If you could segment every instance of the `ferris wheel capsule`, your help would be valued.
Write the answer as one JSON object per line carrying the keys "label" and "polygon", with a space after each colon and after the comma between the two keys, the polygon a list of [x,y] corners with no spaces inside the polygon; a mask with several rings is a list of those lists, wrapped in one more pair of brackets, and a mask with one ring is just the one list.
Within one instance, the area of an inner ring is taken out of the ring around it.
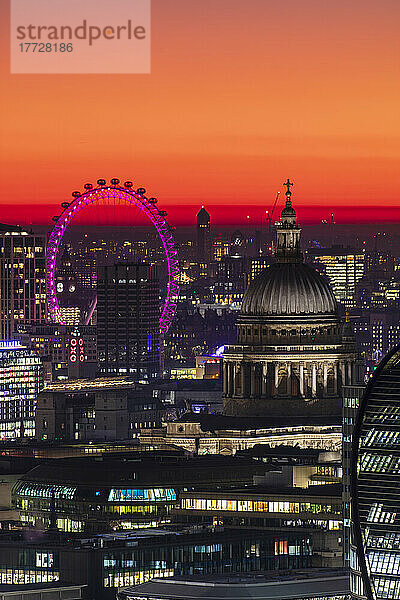
{"label": "ferris wheel capsule", "polygon": [[106,180],[104,179],[99,179],[98,178],[97,183],[100,186],[104,186],[106,184]]}
{"label": "ferris wheel capsule", "polygon": [[111,180],[111,184],[114,185],[118,185],[120,180],[118,178],[114,178],[112,179]]}
{"label": "ferris wheel capsule", "polygon": [[133,186],[133,182],[129,181],[127,181],[124,183],[124,187],[129,188],[131,188]]}
{"label": "ferris wheel capsule", "polygon": [[150,198],[148,201],[150,204],[154,205],[159,201],[155,198]]}
{"label": "ferris wheel capsule", "polygon": [[93,185],[89,183],[86,183],[84,186],[85,189],[87,190],[91,190],[93,187]]}
{"label": "ferris wheel capsule", "polygon": [[52,219],[53,222],[57,222],[59,218],[59,216],[53,216]]}
{"label": "ferris wheel capsule", "polygon": [[63,208],[67,208],[69,207],[69,203],[67,202],[63,202],[62,204],[61,202],[61,207]]}
{"label": "ferris wheel capsule", "polygon": [[73,193],[72,191],[72,196],[75,198],[77,198],[82,194],[78,191],[74,191]]}
{"label": "ferris wheel capsule", "polygon": [[145,188],[138,188],[137,191],[137,193],[142,195],[145,194],[146,190]]}

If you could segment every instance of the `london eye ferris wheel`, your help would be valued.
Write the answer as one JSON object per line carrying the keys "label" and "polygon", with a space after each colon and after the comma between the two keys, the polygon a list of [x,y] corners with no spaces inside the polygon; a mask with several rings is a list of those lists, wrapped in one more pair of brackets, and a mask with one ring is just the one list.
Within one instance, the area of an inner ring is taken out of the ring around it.
{"label": "london eye ferris wheel", "polygon": [[178,254],[171,228],[166,220],[167,213],[157,207],[157,199],[145,197],[146,190],[140,187],[134,190],[132,181],[127,181],[121,185],[119,179],[113,177],[108,185],[105,179],[97,179],[97,188],[89,183],[85,184],[83,192],[76,191],[72,193],[73,201],[61,203],[63,211],[59,216],[53,218],[55,224],[48,241],[46,257],[46,293],[49,316],[53,323],[66,324],[64,319],[57,295],[56,276],[56,264],[60,244],[67,229],[76,216],[83,210],[92,205],[106,201],[115,201],[136,207],[147,217],[157,232],[160,239],[167,267],[167,282],[165,298],[160,317],[160,331],[164,336],[170,327],[176,311],[179,294],[180,272]]}

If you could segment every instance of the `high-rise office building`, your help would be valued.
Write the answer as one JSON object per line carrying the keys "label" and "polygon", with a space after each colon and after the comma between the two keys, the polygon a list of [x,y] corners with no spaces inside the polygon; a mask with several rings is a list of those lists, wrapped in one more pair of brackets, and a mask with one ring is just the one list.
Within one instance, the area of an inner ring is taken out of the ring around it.
{"label": "high-rise office building", "polygon": [[18,324],[24,323],[44,323],[46,319],[45,270],[45,236],[26,232],[22,228],[0,225],[0,339],[5,340],[12,340]]}
{"label": "high-rise office building", "polygon": [[153,270],[144,264],[120,263],[110,266],[99,267],[98,272],[97,297],[97,344],[99,372],[103,375],[130,374],[139,380],[156,377],[160,372],[160,359],[159,298],[160,294],[159,283]]}
{"label": "high-rise office building", "polygon": [[216,278],[212,288],[213,295],[213,299],[216,304],[235,305],[239,307],[242,301],[244,293],[248,285],[248,279],[249,261],[247,257],[236,254],[234,255],[224,256],[218,264]]}
{"label": "high-rise office building", "polygon": [[36,398],[43,386],[43,374],[41,360],[34,351],[24,346],[18,341],[0,341],[0,440],[15,440],[27,437],[32,438],[35,434],[35,408]]}
{"label": "high-rise office building", "polygon": [[353,307],[355,303],[356,284],[364,274],[364,264],[365,256],[362,252],[349,248],[338,246],[330,248],[313,249],[308,251],[308,258],[321,267],[324,272],[329,278],[332,289],[337,301],[349,307]]}
{"label": "high-rise office building", "polygon": [[354,598],[367,598],[367,600],[394,600],[400,598],[400,490],[399,486],[400,464],[400,346],[397,346],[379,365],[368,385],[361,401],[353,434],[351,470],[351,513],[353,525],[352,589]]}
{"label": "high-rise office building", "polygon": [[197,214],[197,235],[198,255],[198,259],[200,263],[209,261],[211,257],[211,246],[210,223],[210,215],[207,211],[203,206]]}

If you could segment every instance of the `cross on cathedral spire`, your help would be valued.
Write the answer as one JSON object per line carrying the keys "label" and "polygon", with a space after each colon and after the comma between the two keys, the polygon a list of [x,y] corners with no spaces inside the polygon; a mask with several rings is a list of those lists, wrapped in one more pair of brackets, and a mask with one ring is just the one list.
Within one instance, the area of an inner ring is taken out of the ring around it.
{"label": "cross on cathedral spire", "polygon": [[287,192],[285,193],[291,193],[290,188],[290,187],[294,185],[292,181],[291,183],[289,177],[286,182],[283,185],[287,187]]}
{"label": "cross on cathedral spire", "polygon": [[294,185],[292,181],[291,183],[289,177],[286,182],[283,185],[287,188],[286,195],[286,206],[289,207],[291,206],[291,192],[290,188]]}

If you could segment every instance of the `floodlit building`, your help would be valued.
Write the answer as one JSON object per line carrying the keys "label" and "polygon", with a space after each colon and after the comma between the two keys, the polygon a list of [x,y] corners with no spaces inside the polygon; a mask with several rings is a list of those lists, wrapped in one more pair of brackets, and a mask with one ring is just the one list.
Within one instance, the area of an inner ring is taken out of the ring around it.
{"label": "floodlit building", "polygon": [[334,451],[340,451],[342,443],[342,427],[341,420],[335,416],[320,416],[296,417],[288,416],[242,417],[231,417],[218,414],[197,414],[193,411],[174,421],[167,421],[161,428],[142,430],[139,437],[141,443],[147,446],[151,445],[156,446],[168,444],[172,444],[198,454],[220,454],[229,455],[234,454],[239,450],[251,449],[258,444],[268,444],[273,447],[283,445]]}
{"label": "floodlit building", "polygon": [[[61,441],[66,442],[77,441],[114,441],[129,440],[136,436],[139,430],[151,427],[160,427],[163,419],[179,402],[176,390],[155,388],[148,384],[137,384],[132,379],[123,377],[106,377],[102,378],[59,381],[46,385],[37,398],[36,417],[36,440],[41,441]],[[207,396],[207,388],[202,395]],[[190,391],[187,397],[191,397]]]}

